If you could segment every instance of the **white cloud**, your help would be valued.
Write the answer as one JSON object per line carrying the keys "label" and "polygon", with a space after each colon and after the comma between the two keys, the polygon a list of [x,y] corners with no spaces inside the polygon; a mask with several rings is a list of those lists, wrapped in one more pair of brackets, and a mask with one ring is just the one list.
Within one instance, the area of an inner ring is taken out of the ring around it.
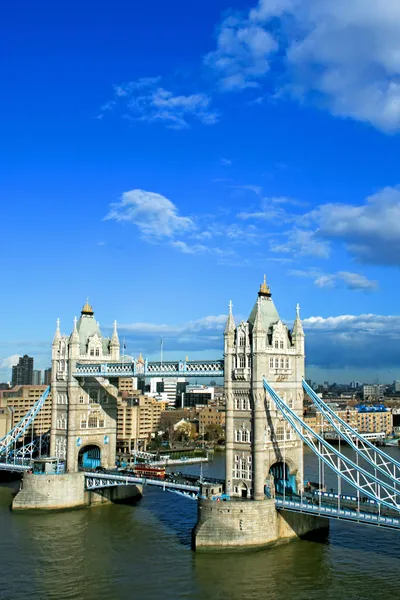
{"label": "white cloud", "polygon": [[341,283],[347,288],[351,290],[356,290],[371,291],[376,290],[378,286],[377,281],[370,280],[363,275],[356,273],[343,271],[327,274],[322,273],[316,269],[291,269],[288,274],[296,277],[309,278],[314,279],[314,284],[321,288],[332,288]]}
{"label": "white cloud", "polygon": [[8,357],[1,359],[0,360],[0,368],[3,369],[11,369],[13,365],[14,366],[18,364],[20,356],[19,354],[15,354]]}
{"label": "white cloud", "polygon": [[220,161],[221,166],[231,166],[232,164],[232,160],[225,158],[221,158]]}
{"label": "white cloud", "polygon": [[144,236],[149,238],[153,236],[157,238],[166,237],[171,238],[180,233],[189,231],[195,228],[194,223],[191,218],[179,216],[177,207],[167,198],[157,193],[137,189],[122,193],[120,202],[111,204],[109,213],[104,220],[114,220],[118,222],[125,222],[135,224],[140,230]]}
{"label": "white cloud", "polygon": [[[335,115],[369,123],[379,129],[389,132],[400,130],[400,3],[396,0],[303,0],[260,0],[249,12],[223,19],[218,32],[216,49],[205,57],[205,63],[213,69],[223,90],[239,90],[250,87],[257,87],[268,77],[277,91],[275,97],[286,93],[298,99],[326,108]],[[271,61],[278,66],[271,72]]]}
{"label": "white cloud", "polygon": [[303,320],[306,335],[307,361],[308,367],[315,366],[331,369],[353,367],[369,368],[372,380],[378,369],[398,368],[400,361],[400,316],[364,314],[360,315],[343,315],[326,317],[316,316],[310,317]]}
{"label": "white cloud", "polygon": [[191,245],[181,240],[171,242],[171,246],[172,246],[176,249],[185,254],[204,254],[210,252],[210,248],[206,246],[201,244],[197,244]]}
{"label": "white cloud", "polygon": [[280,244],[273,242],[271,244],[271,251],[277,253],[289,253],[300,256],[312,256],[322,258],[328,258],[330,253],[330,247],[329,243],[316,237],[314,232],[306,230],[302,230],[295,227],[286,233],[287,239],[284,243]]}
{"label": "white cloud", "polygon": [[114,86],[115,99],[103,106],[100,115],[115,109],[119,106],[124,110],[124,117],[146,122],[159,122],[171,129],[184,129],[190,126],[191,121],[198,121],[207,125],[215,124],[219,118],[218,113],[211,108],[211,98],[207,94],[199,93],[186,95],[178,94],[166,89],[160,85],[160,77],[155,78],[144,78],[134,81]]}
{"label": "white cloud", "polygon": [[400,186],[384,188],[375,194],[367,198],[363,205],[333,204],[322,205],[306,215],[306,219],[316,224],[318,228],[318,237],[322,238],[343,240],[349,250],[360,262],[382,264],[400,264]]}
{"label": "white cloud", "polygon": [[218,78],[221,89],[226,90],[243,89],[249,87],[256,87],[260,78],[264,77],[270,68],[269,57],[277,48],[277,43],[268,31],[247,19],[230,16],[224,19],[217,32],[217,49],[207,54],[204,60],[205,64],[213,70]]}

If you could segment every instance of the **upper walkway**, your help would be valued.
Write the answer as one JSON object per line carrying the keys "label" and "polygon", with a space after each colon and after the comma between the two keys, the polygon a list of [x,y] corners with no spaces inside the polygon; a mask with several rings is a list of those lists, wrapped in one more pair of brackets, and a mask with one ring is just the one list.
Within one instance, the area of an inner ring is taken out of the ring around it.
{"label": "upper walkway", "polygon": [[196,361],[188,361],[150,362],[146,360],[135,359],[131,362],[99,363],[77,363],[75,372],[73,373],[74,377],[85,378],[92,377],[103,377],[107,378],[114,377],[120,378],[139,377],[181,377],[185,378],[192,377],[222,377],[224,374],[224,360]]}

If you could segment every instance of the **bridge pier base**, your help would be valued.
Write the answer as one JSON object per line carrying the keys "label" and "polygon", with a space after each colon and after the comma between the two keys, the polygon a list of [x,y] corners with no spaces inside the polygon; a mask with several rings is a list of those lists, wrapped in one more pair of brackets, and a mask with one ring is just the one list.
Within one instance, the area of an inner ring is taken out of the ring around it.
{"label": "bridge pier base", "polygon": [[78,508],[116,502],[121,502],[140,499],[142,494],[141,485],[118,486],[89,491],[85,490],[84,473],[75,473],[58,475],[36,474],[24,473],[21,489],[14,498],[12,505],[12,510],[58,510]]}
{"label": "bridge pier base", "polygon": [[265,547],[269,545],[300,538],[315,531],[327,531],[329,520],[311,515],[276,510],[274,500],[267,499],[260,501],[249,500],[225,501],[218,502],[210,500],[198,500],[198,520],[191,536],[194,550],[249,548]]}

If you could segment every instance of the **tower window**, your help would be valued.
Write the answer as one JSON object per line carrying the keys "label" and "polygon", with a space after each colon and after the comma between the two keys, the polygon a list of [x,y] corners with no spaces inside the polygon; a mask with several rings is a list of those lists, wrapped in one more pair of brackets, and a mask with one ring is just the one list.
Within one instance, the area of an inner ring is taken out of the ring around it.
{"label": "tower window", "polygon": [[95,354],[97,355],[95,356],[99,356],[100,354],[99,348],[96,348]]}
{"label": "tower window", "polygon": [[284,347],[284,345],[283,340],[280,340],[280,349],[283,349]]}
{"label": "tower window", "polygon": [[245,346],[245,337],[244,335],[240,335],[239,340],[239,346]]}
{"label": "tower window", "polygon": [[279,346],[279,344],[278,339],[277,341],[276,339],[274,345],[277,350]]}

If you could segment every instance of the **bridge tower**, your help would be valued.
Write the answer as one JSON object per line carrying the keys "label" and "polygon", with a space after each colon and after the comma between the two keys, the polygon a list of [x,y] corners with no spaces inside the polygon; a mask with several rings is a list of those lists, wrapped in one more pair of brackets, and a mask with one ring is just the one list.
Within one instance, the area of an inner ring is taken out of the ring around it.
{"label": "bridge tower", "polygon": [[120,345],[118,337],[116,322],[114,322],[114,330],[111,338],[103,337],[91,306],[87,301],[82,309],[80,319],[74,319],[73,331],[69,337],[61,333],[58,319],[52,346],[52,418],[50,448],[51,455],[66,461],[67,471],[72,474],[78,470],[78,465],[93,467],[99,464],[108,467],[113,467],[115,463],[117,411],[117,398],[118,390],[106,379],[97,376],[80,380],[73,375],[76,370],[76,363],[100,364],[118,361],[120,356]]}
{"label": "bridge tower", "polygon": [[267,395],[263,387],[263,376],[267,379],[281,397],[298,415],[302,417],[303,404],[302,378],[304,374],[305,362],[304,333],[297,304],[295,321],[291,331],[282,322],[273,301],[270,289],[265,280],[260,287],[257,300],[247,320],[235,325],[231,302],[224,337],[224,355],[225,393],[227,405],[226,422],[226,488],[232,497],[241,497],[264,500],[266,488],[273,481],[280,492],[282,488],[298,490],[303,482],[302,454],[303,446],[301,441],[278,413],[273,402]]}

